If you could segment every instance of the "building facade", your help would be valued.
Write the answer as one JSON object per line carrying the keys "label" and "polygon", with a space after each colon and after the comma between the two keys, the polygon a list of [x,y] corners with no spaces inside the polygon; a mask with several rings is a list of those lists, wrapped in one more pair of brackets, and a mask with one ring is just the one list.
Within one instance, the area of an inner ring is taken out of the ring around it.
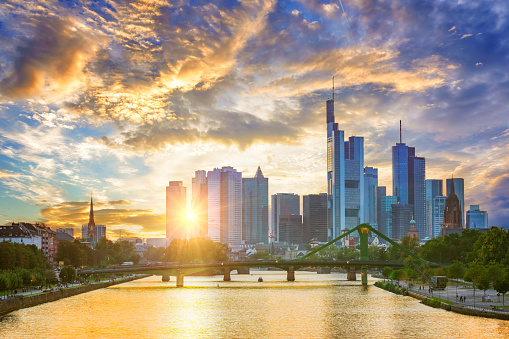
{"label": "building facade", "polygon": [[433,238],[439,237],[442,235],[443,231],[444,213],[445,209],[445,205],[447,197],[445,196],[437,196],[433,198]]}
{"label": "building facade", "polygon": [[464,179],[462,178],[454,178],[450,179],[446,179],[446,196],[449,196],[451,192],[451,183],[454,182],[455,195],[458,197],[460,207],[461,209],[462,225],[463,229],[465,225],[464,220],[465,222],[465,205],[464,184]]}
{"label": "building facade", "polygon": [[365,203],[364,204],[364,222],[370,224],[373,228],[378,229],[377,224],[377,199],[378,175],[378,169],[371,167],[364,167],[364,186],[365,190],[364,199]]}
{"label": "building facade", "polygon": [[192,180],[192,192],[191,209],[193,217],[192,226],[193,224],[192,230],[193,236],[204,237],[208,237],[208,193],[207,174],[205,170],[199,170],[195,172],[195,176]]}
{"label": "building facade", "polygon": [[433,228],[435,218],[433,206],[433,199],[439,196],[443,196],[443,180],[437,179],[427,179],[425,182],[426,214],[426,237],[432,238],[434,237]]}
{"label": "building facade", "polygon": [[271,216],[272,225],[271,230],[272,234],[270,236],[273,242],[280,242],[280,233],[279,226],[280,216],[285,215],[301,215],[300,210],[300,196],[296,194],[292,193],[278,193],[271,196],[271,204],[272,212],[271,210],[272,218]]}
{"label": "building facade", "polygon": [[217,168],[207,173],[208,205],[208,237],[213,240],[227,244],[231,249],[240,249],[242,241],[242,173],[237,171],[232,167],[228,167]]}
{"label": "building facade", "polygon": [[443,230],[443,236],[447,235],[448,231],[453,230],[462,229],[463,227],[462,212],[459,199],[455,192],[455,184],[452,180],[450,187],[450,192],[446,200],[444,213]]}
{"label": "building facade", "polygon": [[309,243],[313,240],[317,240],[319,242],[327,242],[327,193],[318,194],[304,195],[303,198],[303,237],[302,241],[305,243]]}
{"label": "building facade", "polygon": [[260,167],[258,168],[254,178],[243,178],[242,181],[243,186],[242,199],[242,215],[243,219],[242,230],[242,239],[250,244],[263,243],[267,244],[269,239],[269,234],[268,221],[269,217],[268,196],[268,178],[264,177]]}
{"label": "building facade", "polygon": [[479,207],[479,205],[470,205],[470,210],[466,212],[466,228],[471,229],[487,229],[488,227],[488,212],[486,211],[481,211]]}
{"label": "building facade", "polygon": [[187,212],[186,189],[183,185],[182,181],[170,181],[168,186],[166,188],[166,236],[170,241],[174,239],[187,239]]}
{"label": "building facade", "polygon": [[381,199],[381,218],[379,218],[379,226],[383,230],[379,230],[388,237],[393,239],[393,218],[392,209],[393,205],[397,205],[397,197],[393,196],[383,196]]}
{"label": "building facade", "polygon": [[279,215],[279,229],[280,231],[279,242],[283,243],[292,244],[298,244],[302,243],[303,239],[302,215]]}

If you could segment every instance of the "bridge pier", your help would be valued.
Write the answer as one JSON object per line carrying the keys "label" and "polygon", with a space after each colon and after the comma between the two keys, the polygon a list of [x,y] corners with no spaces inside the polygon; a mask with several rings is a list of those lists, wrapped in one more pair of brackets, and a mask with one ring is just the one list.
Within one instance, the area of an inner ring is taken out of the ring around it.
{"label": "bridge pier", "polygon": [[295,281],[295,277],[294,266],[289,266],[287,272],[287,281]]}
{"label": "bridge pier", "polygon": [[361,276],[362,284],[363,286],[367,286],[367,266],[362,266],[361,269]]}
{"label": "bridge pier", "polygon": [[229,268],[225,268],[223,272],[224,272],[223,282],[224,281],[231,281],[230,273],[230,269]]}
{"label": "bridge pier", "polygon": [[176,287],[183,287],[184,283],[184,275],[182,274],[178,274],[176,278],[177,278],[176,281]]}
{"label": "bridge pier", "polygon": [[356,281],[356,268],[352,266],[353,267],[348,268],[347,271],[347,280],[350,281]]}
{"label": "bridge pier", "polygon": [[165,282],[169,282],[170,280],[170,276],[168,275],[163,275],[162,277],[162,281]]}

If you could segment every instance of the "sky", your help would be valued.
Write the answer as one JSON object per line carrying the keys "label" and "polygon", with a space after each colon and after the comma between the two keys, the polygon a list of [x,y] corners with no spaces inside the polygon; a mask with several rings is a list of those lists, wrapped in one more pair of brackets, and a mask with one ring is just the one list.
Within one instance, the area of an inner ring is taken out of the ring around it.
{"label": "sky", "polygon": [[481,1],[453,0],[344,0],[332,1],[300,0],[190,1],[180,0],[105,0],[101,1],[3,0],[0,6],[0,225],[15,221],[44,222],[52,228],[74,227],[77,236],[88,221],[90,194],[94,194],[95,224],[106,224],[110,239],[120,236],[165,237],[165,188],[169,181],[183,181],[190,200],[193,172],[231,165],[247,177],[254,177],[258,165],[269,180],[269,194],[288,192],[304,195],[326,192],[326,136],[325,101],[332,96],[332,78],[334,74],[336,121],[347,136],[363,136],[365,141],[365,165],[379,168],[379,183],[392,192],[391,147],[399,141],[399,119],[403,126],[403,142],[416,148],[416,155],[426,158],[426,179],[445,179],[451,176],[465,178],[465,205],[476,204],[489,213],[489,225],[509,226],[509,2],[503,0]]}

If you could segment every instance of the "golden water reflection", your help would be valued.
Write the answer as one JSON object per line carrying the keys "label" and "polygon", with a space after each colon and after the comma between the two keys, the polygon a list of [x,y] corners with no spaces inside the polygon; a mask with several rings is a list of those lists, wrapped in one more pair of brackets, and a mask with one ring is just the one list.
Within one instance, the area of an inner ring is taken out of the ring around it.
{"label": "golden water reflection", "polygon": [[[21,337],[38,338],[165,338],[169,337],[190,338],[256,338],[261,337],[282,338],[354,338],[358,337],[379,338],[509,338],[509,322],[505,321],[466,316],[427,307],[410,297],[397,296],[372,286],[364,290],[359,282],[347,282],[344,274],[319,275],[308,272],[296,272],[296,282],[286,282],[286,272],[259,271],[249,275],[232,275],[232,282],[222,282],[222,276],[206,277],[185,277],[184,288],[176,288],[174,278],[168,283],[162,283],[161,277],[155,276],[14,312],[0,320],[0,338],[17,338]],[[259,276],[263,277],[264,283],[256,282]]]}

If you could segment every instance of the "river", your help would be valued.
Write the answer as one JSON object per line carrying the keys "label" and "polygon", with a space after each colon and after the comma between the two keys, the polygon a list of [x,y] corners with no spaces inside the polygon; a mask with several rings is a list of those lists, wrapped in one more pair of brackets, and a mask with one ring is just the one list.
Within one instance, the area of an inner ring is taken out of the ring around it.
{"label": "river", "polygon": [[[14,312],[0,319],[0,338],[245,338],[452,338],[509,338],[509,321],[467,316],[428,307],[410,297],[398,296],[373,286],[363,288],[359,282],[347,282],[345,274],[337,273],[320,275],[310,272],[296,272],[296,282],[286,282],[286,272],[252,270],[250,275],[231,275],[232,282],[222,282],[222,276],[202,277],[185,277],[184,288],[175,288],[175,277],[168,283],[161,282],[161,276],[153,276]],[[256,282],[260,275],[264,281]]]}

